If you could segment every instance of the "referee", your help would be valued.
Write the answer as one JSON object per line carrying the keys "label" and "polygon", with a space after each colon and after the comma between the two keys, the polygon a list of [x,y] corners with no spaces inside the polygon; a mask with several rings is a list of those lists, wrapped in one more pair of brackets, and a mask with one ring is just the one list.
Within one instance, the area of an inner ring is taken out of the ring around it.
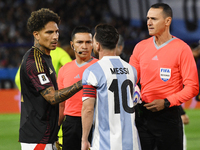
{"label": "referee", "polygon": [[199,86],[197,68],[190,47],[185,42],[170,34],[170,27],[172,19],[172,10],[169,5],[162,3],[157,3],[152,5],[147,14],[147,24],[149,33],[152,37],[142,41],[136,45],[130,58],[130,64],[136,68],[139,82],[140,79],[141,87],[141,93],[142,103],[139,107],[139,111],[136,117],[136,122],[141,142],[142,150],[154,150],[155,146],[159,150],[183,150],[183,130],[180,111],[178,106],[197,95],[199,91]]}

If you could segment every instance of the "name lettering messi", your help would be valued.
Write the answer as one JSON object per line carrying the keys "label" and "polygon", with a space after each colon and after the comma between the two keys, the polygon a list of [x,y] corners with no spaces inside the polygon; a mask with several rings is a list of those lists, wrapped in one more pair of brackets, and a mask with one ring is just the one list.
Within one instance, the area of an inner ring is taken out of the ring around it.
{"label": "name lettering messi", "polygon": [[110,68],[111,73],[114,74],[129,74],[129,72],[128,68]]}

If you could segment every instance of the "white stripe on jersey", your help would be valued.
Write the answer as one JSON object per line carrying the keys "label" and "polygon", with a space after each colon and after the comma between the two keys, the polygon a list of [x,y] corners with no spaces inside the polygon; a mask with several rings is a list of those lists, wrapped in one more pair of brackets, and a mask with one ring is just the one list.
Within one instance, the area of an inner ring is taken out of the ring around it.
{"label": "white stripe on jersey", "polygon": [[[82,80],[83,84],[92,85],[97,87],[97,96],[95,109],[95,127],[93,135],[92,147],[96,150],[108,149],[113,150],[134,150],[140,150],[140,144],[137,131],[135,125],[135,115],[133,107],[133,100],[130,93],[130,80],[133,87],[135,86],[137,72],[133,67],[118,57],[108,56],[102,58],[102,59],[85,70]],[[125,74],[125,70],[123,73],[123,69],[119,70],[116,72],[115,68],[128,68],[128,74]],[[119,106],[116,105],[119,100]],[[113,72],[111,73],[110,67]],[[133,95],[134,91],[131,91]],[[124,98],[122,100],[122,94]]]}
{"label": "white stripe on jersey", "polygon": [[[115,132],[117,131],[121,131],[121,123],[120,114],[113,115],[113,113],[115,109],[114,106],[115,108],[113,97],[114,99],[114,93],[107,89],[108,88],[109,88],[113,80],[113,79],[117,79],[117,76],[115,74],[111,76],[113,77],[111,78],[110,79],[111,73],[110,75],[110,71],[106,70],[109,68],[113,68],[113,67],[112,63],[108,60],[104,61],[105,62],[99,64],[101,67],[104,73],[105,77],[107,80],[107,87],[104,92],[106,92],[108,97],[109,118],[110,136],[110,149],[117,150],[115,149],[119,150],[122,149],[122,141],[121,132]],[[120,109],[121,111],[121,108]]]}

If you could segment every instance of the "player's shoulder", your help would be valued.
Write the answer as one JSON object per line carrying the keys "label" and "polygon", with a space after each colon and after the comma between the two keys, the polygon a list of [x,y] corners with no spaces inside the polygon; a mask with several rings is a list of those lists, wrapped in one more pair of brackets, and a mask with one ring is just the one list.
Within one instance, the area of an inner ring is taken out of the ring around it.
{"label": "player's shoulder", "polygon": [[176,46],[174,47],[179,47],[180,50],[181,48],[184,49],[185,49],[185,48],[190,50],[190,48],[188,44],[182,40],[176,37],[172,37],[175,39],[171,42]]}
{"label": "player's shoulder", "polygon": [[27,62],[30,66],[31,64],[34,65],[35,63],[35,61],[40,60],[41,60],[40,57],[41,59],[41,55],[42,53],[37,50],[36,49],[32,47],[32,48],[27,51],[23,57],[23,64],[27,64]]}
{"label": "player's shoulder", "polygon": [[174,41],[179,44],[188,45],[188,44],[181,39],[176,37],[174,37]]}
{"label": "player's shoulder", "polygon": [[100,59],[98,59],[94,57],[91,58],[93,58],[91,62],[94,63],[95,63]]}
{"label": "player's shoulder", "polygon": [[130,64],[126,62],[124,63],[126,63],[125,67],[129,68],[134,71],[136,70],[135,67]]}
{"label": "player's shoulder", "polygon": [[145,47],[149,47],[152,43],[153,45],[153,37],[151,37],[146,39],[145,39],[137,43],[135,47],[136,49],[140,49],[141,50],[145,48]]}
{"label": "player's shoulder", "polygon": [[74,67],[76,67],[75,63],[76,64],[75,60],[72,60],[72,61],[65,64],[59,69],[59,72],[61,72],[65,70],[70,71],[72,71],[71,67],[72,68],[77,69]]}
{"label": "player's shoulder", "polygon": [[88,67],[83,71],[85,72],[97,72],[99,68],[98,60],[99,62],[99,60],[95,58],[96,59],[92,61],[94,62]]}
{"label": "player's shoulder", "polygon": [[72,66],[74,66],[76,64],[76,60],[71,60],[73,61],[69,62],[62,66],[62,67],[66,68]]}
{"label": "player's shoulder", "polygon": [[140,45],[152,43],[153,39],[153,37],[148,37],[150,38],[144,39],[137,44],[141,44]]}

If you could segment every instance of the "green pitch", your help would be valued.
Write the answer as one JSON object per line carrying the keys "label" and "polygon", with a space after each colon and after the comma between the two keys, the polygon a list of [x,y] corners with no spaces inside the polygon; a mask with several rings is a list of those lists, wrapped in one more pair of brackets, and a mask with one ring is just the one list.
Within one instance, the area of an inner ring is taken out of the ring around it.
{"label": "green pitch", "polygon": [[0,150],[20,150],[20,143],[18,141],[19,131],[19,127],[20,115],[18,114],[1,114],[0,117]]}
{"label": "green pitch", "polygon": [[[0,150],[20,150],[20,144],[18,141],[19,131],[19,127],[20,115],[18,114],[0,114]],[[185,111],[188,115],[190,120],[190,124],[185,126],[185,131],[187,139],[187,150],[200,150],[200,109],[189,109]]]}
{"label": "green pitch", "polygon": [[189,118],[190,121],[188,125],[185,125],[185,130],[187,141],[187,150],[200,150],[200,109],[187,109],[186,111],[185,109],[187,116],[188,114]]}

